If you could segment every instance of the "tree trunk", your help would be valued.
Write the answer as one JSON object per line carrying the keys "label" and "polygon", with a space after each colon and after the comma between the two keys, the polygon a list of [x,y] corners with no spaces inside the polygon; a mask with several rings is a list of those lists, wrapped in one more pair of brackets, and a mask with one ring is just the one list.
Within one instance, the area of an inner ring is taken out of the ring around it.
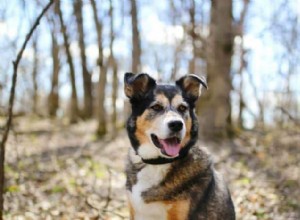
{"label": "tree trunk", "polygon": [[74,67],[73,60],[70,49],[69,38],[67,32],[66,26],[64,22],[62,12],[60,6],[60,1],[57,1],[56,4],[57,9],[60,22],[61,30],[63,37],[64,41],[64,45],[66,52],[67,56],[67,60],[70,70],[70,75],[72,91],[71,101],[70,118],[70,122],[73,123],[77,122],[78,116],[78,109],[77,92],[76,88],[75,71]]}
{"label": "tree trunk", "polygon": [[97,11],[98,13],[97,6],[95,0],[90,0],[92,7],[94,20],[97,32],[97,37],[99,54],[98,63],[100,72],[99,72],[98,93],[98,99],[99,103],[98,110],[98,124],[97,133],[99,136],[103,136],[107,132],[106,119],[105,98],[105,92],[107,77],[107,72],[106,67],[104,63],[103,51],[102,36],[102,23],[98,18]]}
{"label": "tree trunk", "polygon": [[52,116],[56,116],[57,110],[59,106],[59,93],[58,80],[60,67],[59,56],[59,46],[56,38],[55,33],[51,32],[52,46],[52,54],[53,68],[52,72],[51,89],[48,99],[48,107],[49,115]]}
{"label": "tree trunk", "polygon": [[191,5],[189,11],[190,16],[191,30],[192,44],[193,52],[193,56],[189,63],[189,73],[192,74],[197,74],[196,71],[196,55],[197,57],[196,50],[196,34],[195,32],[196,28],[195,13],[196,15],[195,8],[195,0],[192,0],[191,3]]}
{"label": "tree trunk", "polygon": [[112,113],[112,127],[114,132],[118,131],[117,130],[117,108],[116,104],[117,98],[118,89],[118,85],[117,70],[118,72],[117,63],[114,54],[113,48],[115,36],[114,29],[114,22],[113,5],[112,0],[110,0],[110,8],[109,12],[110,20],[110,66],[112,69],[113,76],[112,89],[112,106],[113,110]]}
{"label": "tree trunk", "polygon": [[232,135],[231,119],[230,93],[232,88],[231,83],[230,71],[231,67],[231,58],[233,50],[233,39],[232,24],[233,20],[232,15],[232,0],[221,0],[223,1],[211,0],[211,10],[210,33],[208,41],[207,54],[207,78],[209,89],[201,99],[198,107],[198,111],[200,126],[200,132],[201,136],[207,139],[224,138]]}
{"label": "tree trunk", "polygon": [[54,0],[50,0],[48,4],[44,7],[42,11],[37,18],[33,24],[33,25],[27,34],[24,43],[23,43],[21,48],[17,54],[16,59],[11,63],[13,63],[13,67],[12,82],[9,95],[9,102],[8,107],[7,120],[5,124],[4,130],[1,137],[0,144],[0,220],[4,219],[4,197],[5,175],[5,171],[4,167],[5,163],[5,154],[6,142],[8,138],[13,118],[13,111],[15,95],[16,85],[17,81],[18,69],[19,64],[22,58],[23,53],[26,48],[26,46],[35,30],[40,23],[41,19],[50,7],[53,4]]}
{"label": "tree trunk", "polygon": [[82,114],[84,118],[88,118],[92,117],[93,111],[93,106],[92,87],[91,76],[88,71],[87,66],[86,55],[85,50],[86,48],[84,40],[84,32],[83,21],[82,10],[83,6],[82,4],[82,0],[75,0],[74,3],[74,13],[76,18],[77,28],[79,36],[79,43],[81,60],[82,72],[83,81],[84,97],[84,105]]}
{"label": "tree trunk", "polygon": [[241,39],[240,47],[239,48],[240,62],[240,66],[238,72],[239,76],[240,74],[239,94],[239,107],[238,120],[238,124],[239,128],[244,129],[244,126],[243,113],[245,109],[245,103],[243,95],[243,89],[244,85],[243,78],[243,71],[245,70],[246,66],[246,61],[245,59],[246,51],[244,47],[244,34],[245,18],[248,10],[249,2],[251,0],[245,0],[243,1],[244,3],[243,8],[241,11],[238,26],[239,33],[238,33]]}
{"label": "tree trunk", "polygon": [[33,91],[32,97],[33,103],[32,110],[36,115],[37,111],[38,93],[37,77],[38,69],[38,54],[37,35],[35,35],[33,39],[33,52],[34,50],[33,57],[33,66],[32,73]]}
{"label": "tree trunk", "polygon": [[137,9],[136,0],[130,0],[131,6],[131,11],[132,29],[132,72],[134,73],[138,73],[140,70],[141,72],[141,45],[139,32],[138,25],[138,16]]}

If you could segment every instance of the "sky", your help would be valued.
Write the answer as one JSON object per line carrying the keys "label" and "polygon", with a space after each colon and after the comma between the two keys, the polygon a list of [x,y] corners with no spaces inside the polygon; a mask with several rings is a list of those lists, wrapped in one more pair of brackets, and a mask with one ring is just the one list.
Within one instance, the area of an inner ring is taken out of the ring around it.
{"label": "sky", "polygon": [[[281,46],[274,41],[272,35],[264,30],[269,26],[271,13],[278,6],[272,0],[252,0],[247,18],[246,31],[244,39],[246,48],[250,51],[248,57],[248,69],[257,88],[260,98],[264,97],[274,106],[276,99],[273,92],[268,92],[282,89],[282,78],[278,76],[278,56],[281,52]],[[159,1],[139,0],[138,4],[139,8],[139,18],[142,43],[142,66],[143,72],[148,72],[154,77],[158,76],[157,67],[160,63],[163,79],[171,73],[172,65],[171,61],[174,53],[174,45],[183,38],[184,32],[180,25],[172,25],[167,7],[167,1]],[[8,81],[12,73],[12,67],[11,62],[14,58],[17,50],[23,41],[30,26],[37,14],[42,9],[34,4],[35,1],[9,0],[0,0],[0,14],[6,13],[5,19],[0,17],[0,82]],[[131,27],[129,9],[127,1],[115,1],[115,30],[117,30],[117,37],[114,47],[114,51],[119,61],[120,68],[119,73],[130,71],[131,65]],[[50,30],[44,18],[37,30],[39,36],[40,72],[38,77],[39,87],[43,94],[48,94],[50,87],[52,61],[49,53],[50,49]],[[88,60],[89,69],[93,73],[92,79],[95,83],[98,79],[98,69],[96,62],[98,55],[93,19],[88,0],[84,0],[84,17]],[[19,92],[19,97],[26,93],[30,96],[31,81],[29,69],[21,69],[33,60],[33,50],[29,44],[23,56],[18,80]],[[247,103],[252,112],[258,113],[257,101],[253,98],[254,94],[249,82],[248,73],[244,73],[245,86],[244,90]],[[65,98],[70,97],[71,89],[69,83],[68,66],[64,65],[60,77],[60,95]],[[79,48],[76,39],[76,33],[75,25],[70,25],[71,50],[74,57],[76,70],[80,70]],[[191,47],[185,47],[179,71],[181,75],[186,74],[188,61],[191,56]],[[71,0],[63,0],[62,4],[65,20],[71,22],[69,18],[72,12]],[[234,0],[234,18],[238,17],[242,6],[241,1]],[[299,74],[295,74],[293,81],[292,89],[300,92],[300,86]],[[79,95],[82,98],[81,72],[77,71],[76,76]],[[238,98],[234,91],[232,95],[233,103],[233,113],[236,114],[238,110],[237,106]],[[300,1],[292,0],[293,7],[300,17]],[[246,113],[247,127],[253,126],[253,117]],[[108,40],[106,37],[104,54],[109,57]],[[238,86],[239,78],[233,74],[233,85]],[[108,6],[107,1],[102,1],[101,7],[107,11]],[[267,115],[267,120],[272,120],[272,111],[271,107]],[[233,57],[233,73],[237,67],[235,59]],[[104,33],[107,37],[109,29],[104,27]],[[108,18],[104,17],[104,22],[108,25]],[[124,97],[121,89],[118,97]],[[123,107],[121,99],[118,107]],[[240,39],[236,38],[234,42],[238,43]],[[105,16],[99,12],[99,17]],[[110,105],[109,98],[106,105]],[[5,99],[4,93],[1,100]],[[123,81],[121,76],[119,82]],[[25,1],[25,6],[21,4]],[[185,20],[186,15],[182,15]],[[108,81],[112,80],[108,76]]]}

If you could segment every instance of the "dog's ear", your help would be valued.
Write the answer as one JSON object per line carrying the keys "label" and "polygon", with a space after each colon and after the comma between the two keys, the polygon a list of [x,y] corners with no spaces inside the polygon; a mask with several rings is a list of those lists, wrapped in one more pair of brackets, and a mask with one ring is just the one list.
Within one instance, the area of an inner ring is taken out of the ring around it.
{"label": "dog's ear", "polygon": [[135,74],[131,73],[125,73],[124,78],[124,82],[125,86],[124,90],[127,97],[131,99],[134,98],[141,98],[146,94],[152,89],[156,86],[156,81],[146,73]]}
{"label": "dog's ear", "polygon": [[196,75],[192,74],[191,74],[184,76],[176,81],[176,85],[181,89],[186,98],[194,102],[199,98],[201,94],[201,90],[202,86],[206,88],[206,89],[208,88],[207,85],[206,81],[204,77],[200,77]]}

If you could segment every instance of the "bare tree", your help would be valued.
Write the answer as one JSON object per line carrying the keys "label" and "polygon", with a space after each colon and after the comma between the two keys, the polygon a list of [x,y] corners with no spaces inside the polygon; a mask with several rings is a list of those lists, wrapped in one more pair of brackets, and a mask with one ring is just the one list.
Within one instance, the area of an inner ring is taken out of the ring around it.
{"label": "bare tree", "polygon": [[52,45],[52,56],[53,68],[52,72],[51,89],[48,100],[48,109],[50,116],[56,116],[56,113],[59,106],[59,93],[58,80],[60,67],[59,56],[59,46],[54,33],[51,33]]}
{"label": "bare tree", "polygon": [[86,54],[85,51],[86,47],[84,39],[85,35],[84,34],[84,29],[83,22],[82,9],[83,7],[82,0],[75,0],[74,3],[74,12],[76,19],[77,28],[79,36],[79,42],[80,52],[82,71],[83,82],[84,94],[84,102],[83,113],[83,117],[88,118],[92,117],[93,111],[93,106],[92,87],[91,76],[87,68]]}
{"label": "bare tree", "polygon": [[114,55],[114,52],[113,47],[115,38],[114,25],[114,11],[113,4],[112,0],[110,0],[109,17],[110,15],[110,65],[112,69],[113,76],[112,89],[112,109],[113,107],[112,116],[112,127],[114,132],[117,131],[117,108],[116,104],[118,91],[118,74],[117,76],[118,67],[116,59]]}
{"label": "bare tree", "polygon": [[[280,54],[278,61],[278,74],[281,79],[280,83],[283,90],[278,92],[278,101],[277,106],[279,110],[280,115],[278,121],[279,125],[282,126],[288,125],[292,121],[287,112],[292,116],[296,118],[299,114],[298,109],[298,103],[296,98],[297,92],[293,85],[293,81],[299,73],[300,45],[300,38],[299,40],[300,32],[300,27],[299,16],[295,7],[293,3],[288,1],[278,1],[277,5],[275,5],[275,9],[271,16],[270,29],[274,43],[280,45],[281,49]],[[285,108],[285,111],[281,110]]]}
{"label": "bare tree", "polygon": [[51,49],[52,57],[52,62],[53,66],[52,73],[51,86],[51,90],[48,99],[48,111],[50,116],[56,116],[56,113],[59,106],[59,88],[58,83],[60,67],[59,54],[59,45],[57,41],[56,34],[55,22],[53,19],[51,23],[53,27],[51,31],[51,41],[52,45]]}
{"label": "bare tree", "polygon": [[71,123],[75,123],[77,121],[78,117],[78,109],[77,92],[76,85],[75,72],[72,55],[71,55],[69,39],[66,26],[64,22],[63,15],[60,6],[60,1],[57,1],[56,4],[58,14],[60,23],[61,32],[63,36],[64,41],[64,45],[67,57],[67,61],[69,66],[70,71],[70,75],[72,91],[71,102],[70,115],[70,119]]}
{"label": "bare tree", "polygon": [[137,7],[136,0],[130,0],[131,10],[132,31],[132,72],[134,73],[138,73],[140,70],[141,72],[141,46],[139,30],[138,25],[138,11]]}
{"label": "bare tree", "polygon": [[199,103],[198,113],[200,116],[200,132],[202,136],[209,139],[212,138],[225,137],[231,134],[231,109],[230,102],[231,80],[230,74],[231,64],[231,58],[233,51],[232,10],[232,0],[221,0],[223,1],[212,0],[211,3],[210,32],[208,40],[208,46],[206,51],[207,69],[207,79],[210,90],[204,95]]}
{"label": "bare tree", "polygon": [[244,38],[245,20],[249,5],[249,0],[243,0],[243,7],[241,11],[239,21],[236,27],[237,31],[236,35],[240,37],[239,54],[239,66],[238,73],[240,76],[239,91],[238,89],[239,95],[239,105],[238,122],[238,126],[243,129],[244,127],[243,113],[246,106],[246,104],[243,95],[244,82],[243,77],[243,73],[246,69],[246,50],[244,47]]}
{"label": "bare tree", "polygon": [[37,75],[38,71],[39,60],[38,59],[38,37],[37,32],[36,32],[33,38],[33,45],[32,43],[33,51],[33,64],[32,73],[33,91],[32,96],[33,104],[32,109],[34,114],[35,113],[36,115],[37,111],[38,93]]}
{"label": "bare tree", "polygon": [[[184,31],[184,35],[183,38],[178,40],[176,43],[173,59],[173,66],[172,70],[171,77],[170,76],[171,81],[175,81],[178,77],[177,77],[179,66],[180,68],[180,54],[185,44],[186,43],[185,38],[186,33]],[[174,26],[178,25],[179,22],[182,22],[177,18],[181,18],[181,15],[175,4],[175,2],[176,1],[172,0],[169,2],[170,14],[173,27]],[[182,23],[179,24],[183,25]]]}
{"label": "bare tree", "polygon": [[195,16],[196,12],[195,11],[196,9],[195,0],[191,0],[191,5],[189,9],[190,21],[191,23],[190,34],[192,38],[192,39],[193,56],[189,63],[189,73],[191,73],[195,74],[196,72],[196,56],[197,58],[196,50],[197,52],[196,45],[196,21]]}
{"label": "bare tree", "polygon": [[15,95],[16,84],[17,80],[18,66],[22,57],[24,51],[33,33],[39,24],[41,19],[50,7],[53,4],[54,0],[50,0],[50,2],[44,7],[42,11],[37,18],[29,32],[26,36],[26,38],[20,50],[17,55],[16,59],[13,62],[13,68],[12,83],[10,91],[9,100],[8,116],[3,133],[0,144],[0,220],[4,219],[3,218],[3,209],[4,201],[3,197],[4,193],[5,175],[4,165],[5,163],[5,147],[6,143],[9,133],[13,118],[12,115],[13,115],[13,111]]}
{"label": "bare tree", "polygon": [[98,93],[98,124],[97,133],[100,137],[107,133],[106,120],[105,97],[105,92],[107,77],[107,69],[105,63],[104,64],[103,46],[102,29],[103,25],[101,21],[98,17],[97,11],[98,13],[97,6],[95,0],[90,0],[93,12],[94,21],[96,28],[97,34],[98,48],[99,54],[98,63],[100,72],[99,72]]}

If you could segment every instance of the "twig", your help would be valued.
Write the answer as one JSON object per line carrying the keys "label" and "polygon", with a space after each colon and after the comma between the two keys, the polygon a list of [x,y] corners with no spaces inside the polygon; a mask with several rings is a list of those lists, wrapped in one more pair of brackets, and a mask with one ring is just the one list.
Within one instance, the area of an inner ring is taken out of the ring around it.
{"label": "twig", "polygon": [[109,174],[109,179],[108,194],[106,199],[106,203],[103,208],[105,209],[103,210],[107,210],[108,207],[111,200],[111,194],[112,188],[111,183],[112,185],[111,181],[112,183],[112,173],[109,167],[107,167],[107,170]]}
{"label": "twig", "polygon": [[8,118],[6,122],[5,128],[0,145],[0,220],[4,219],[3,218],[3,207],[4,199],[3,201],[4,185],[4,173],[5,151],[5,146],[9,133],[12,120],[13,107],[15,95],[15,90],[17,79],[17,72],[19,63],[22,57],[24,51],[33,33],[39,24],[41,19],[46,12],[48,10],[55,0],[50,0],[49,2],[44,8],[36,20],[29,32],[26,36],[26,38],[17,56],[15,61],[13,61],[13,68],[12,83],[10,91],[9,103],[8,114]]}
{"label": "twig", "polygon": [[289,119],[297,125],[300,126],[300,120],[292,116],[288,110],[281,106],[278,106],[277,109],[281,110],[281,112],[287,115]]}
{"label": "twig", "polygon": [[113,210],[103,210],[103,213],[110,213],[115,215],[113,216],[117,216],[121,218],[121,219],[125,219],[125,215],[124,217],[123,215],[118,213]]}

